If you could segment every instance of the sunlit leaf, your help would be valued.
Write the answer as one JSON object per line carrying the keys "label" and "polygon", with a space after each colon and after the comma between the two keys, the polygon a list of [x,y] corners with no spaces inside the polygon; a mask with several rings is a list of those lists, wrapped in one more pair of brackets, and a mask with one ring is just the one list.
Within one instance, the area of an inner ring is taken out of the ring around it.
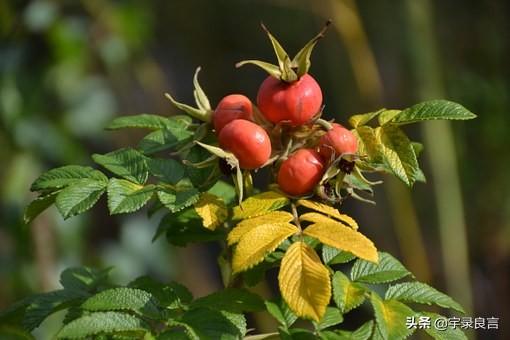
{"label": "sunlit leaf", "polygon": [[401,124],[405,124],[428,120],[464,120],[476,118],[476,115],[471,112],[461,105],[460,104],[445,100],[429,100],[431,101],[422,102],[404,110],[393,118],[392,123]]}
{"label": "sunlit leaf", "polygon": [[372,292],[370,300],[374,310],[376,319],[376,324],[380,331],[383,338],[394,340],[405,339],[415,331],[415,328],[408,328],[406,325],[406,319],[415,315],[414,311],[404,304],[395,300],[383,300],[376,294]]}
{"label": "sunlit leaf", "polygon": [[131,115],[119,117],[114,119],[105,129],[111,130],[115,130],[125,128],[144,128],[154,130],[163,129],[170,126],[185,128],[189,125],[190,121],[184,120],[182,116],[176,117],[165,117],[157,115],[147,114],[140,114],[136,115]]}
{"label": "sunlit leaf", "polygon": [[41,175],[38,179],[35,180],[31,187],[31,191],[40,191],[50,189],[59,189],[74,183],[82,179],[91,179],[106,183],[109,179],[99,171],[89,167],[70,165],[49,170]]}
{"label": "sunlit leaf", "polygon": [[370,283],[384,283],[397,280],[412,274],[399,262],[399,261],[389,254],[384,252],[379,252],[379,263],[377,264],[360,259],[355,262],[351,271],[351,280],[356,281]]}
{"label": "sunlit leaf", "polygon": [[349,123],[352,127],[357,128],[364,125],[383,112],[384,112],[384,109],[376,111],[362,114],[358,114],[354,115],[349,118]]}
{"label": "sunlit leaf", "polygon": [[290,203],[289,199],[281,194],[274,191],[268,191],[250,197],[245,200],[238,206],[234,207],[234,212],[233,219],[235,220],[249,218],[254,217],[265,214],[271,211],[277,210],[285,206]]}
{"label": "sunlit leaf", "polygon": [[238,242],[242,236],[251,230],[262,224],[281,223],[287,223],[293,221],[293,215],[287,212],[283,211],[274,211],[263,215],[243,220],[236,225],[229,234],[227,240],[229,245],[232,245]]}
{"label": "sunlit leaf", "polygon": [[278,278],[279,285],[281,294],[291,309],[297,316],[318,321],[323,317],[331,297],[331,284],[328,269],[321,262],[314,250],[303,242],[299,241],[292,244],[287,251],[282,261]]}
{"label": "sunlit leaf", "polygon": [[[345,214],[340,213],[337,209],[325,204],[313,201],[307,200],[300,200],[297,202],[299,206],[300,205],[329,216],[334,218],[350,226],[354,229],[358,229],[359,227],[356,221],[351,217]],[[308,221],[315,222],[314,219],[315,218],[320,220],[320,217],[315,214],[305,214],[300,217],[304,219],[309,218]]]}
{"label": "sunlit leaf", "polygon": [[233,272],[236,273],[246,270],[261,262],[267,254],[273,251],[288,237],[299,231],[299,230],[296,226],[289,223],[270,223],[260,225],[252,229],[243,235],[234,250],[232,264]]}
{"label": "sunlit leaf", "polygon": [[349,252],[360,258],[377,263],[378,259],[377,250],[372,242],[367,237],[351,228],[344,226],[339,223],[317,223],[307,227],[304,231],[303,234],[317,239],[324,244]]}
{"label": "sunlit leaf", "polygon": [[111,214],[130,213],[138,210],[141,208],[150,200],[154,193],[155,189],[155,185],[149,185],[145,186],[121,179],[112,178],[109,182],[107,187],[108,207]]}
{"label": "sunlit leaf", "polygon": [[342,312],[342,313],[346,313],[362,304],[365,300],[365,295],[367,291],[363,286],[358,283],[350,281],[348,277],[338,270],[333,276],[332,282],[333,292],[333,299]]}
{"label": "sunlit leaf", "polygon": [[198,215],[202,218],[204,227],[208,229],[213,230],[218,226],[225,221],[228,216],[228,211],[226,206],[223,200],[219,197],[215,195],[206,192],[201,195],[199,200],[194,204],[194,208]]}

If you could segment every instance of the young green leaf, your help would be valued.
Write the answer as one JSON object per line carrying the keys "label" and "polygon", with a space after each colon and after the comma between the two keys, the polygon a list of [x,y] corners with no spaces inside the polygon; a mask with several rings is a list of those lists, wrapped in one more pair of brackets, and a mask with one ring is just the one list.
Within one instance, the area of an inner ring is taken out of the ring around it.
{"label": "young green leaf", "polygon": [[413,302],[431,305],[432,303],[445,308],[451,308],[463,313],[465,313],[461,305],[456,302],[450,297],[445,294],[440,292],[434,288],[424,283],[418,282],[407,282],[390,286],[386,293],[385,298],[386,300],[393,299],[406,302]]}
{"label": "young green leaf", "polygon": [[353,128],[357,128],[364,125],[385,111],[385,109],[383,109],[376,111],[362,114],[358,114],[354,115],[349,118],[349,123]]}
{"label": "young green leaf", "polygon": [[106,189],[107,182],[94,179],[80,179],[58,193],[56,200],[56,205],[63,218],[66,219],[75,215],[81,214],[91,208],[99,199]]}
{"label": "young green leaf", "polygon": [[148,326],[140,319],[132,315],[118,312],[98,312],[82,316],[66,325],[57,333],[56,338],[59,339],[80,339],[90,337],[99,334],[104,334],[121,333],[125,335],[141,336],[148,331]]}
{"label": "young green leaf", "polygon": [[152,197],[156,187],[152,185],[143,186],[123,179],[112,178],[109,182],[107,187],[108,207],[111,214],[129,213],[137,211],[145,205]]}
{"label": "young green leaf", "polygon": [[152,295],[144,290],[124,287],[114,288],[103,291],[87,299],[81,306],[85,310],[96,312],[99,311],[118,311],[123,310],[132,312],[136,314],[154,319],[159,319],[161,315],[157,302]]}
{"label": "young green leaf", "polygon": [[93,160],[97,163],[113,173],[130,181],[140,184],[144,184],[148,178],[148,172],[147,159],[143,154],[136,150],[129,148],[125,148],[123,149],[117,150],[104,155],[96,154],[92,155]]}
{"label": "young green leaf", "polygon": [[267,254],[273,252],[285,239],[298,232],[299,230],[295,225],[288,223],[269,223],[257,226],[242,236],[233,253],[232,266],[234,273],[238,273],[248,269],[261,262]]}
{"label": "young green leaf", "polygon": [[33,200],[26,208],[25,210],[23,219],[25,224],[29,224],[31,222],[40,214],[55,202],[56,197],[59,191],[54,191],[46,195],[42,195]]}
{"label": "young green leaf", "polygon": [[379,263],[375,264],[361,259],[358,259],[354,264],[351,271],[351,280],[361,282],[372,283],[372,284],[389,282],[397,280],[412,274],[401,264],[401,263],[388,253],[383,252],[379,252]]}
{"label": "young green leaf", "polygon": [[191,119],[187,116],[181,116],[165,117],[157,115],[147,114],[140,114],[136,115],[132,115],[119,117],[114,119],[106,128],[108,130],[116,130],[126,128],[144,128],[154,130],[163,129],[172,126],[185,129],[191,123]]}
{"label": "young green leaf", "polygon": [[233,219],[236,220],[254,217],[262,215],[267,213],[271,211],[277,210],[289,204],[290,200],[285,196],[281,194],[274,191],[268,191],[250,197],[245,200],[238,206],[234,207],[234,214]]}
{"label": "young green leaf", "polygon": [[432,100],[424,102],[415,105],[402,111],[392,119],[391,123],[401,124],[405,124],[428,120],[464,120],[476,118],[476,115],[471,112],[461,105],[447,100]]}
{"label": "young green leaf", "polygon": [[292,244],[287,251],[282,261],[278,277],[279,287],[283,298],[295,314],[300,317],[311,319],[315,321],[319,321],[325,313],[331,297],[331,283],[328,269],[321,262],[314,250],[303,242],[299,241]]}
{"label": "young green leaf", "polygon": [[401,113],[401,110],[385,110],[379,115],[378,119],[380,127],[381,126],[386,125],[386,124],[391,122],[395,117]]}
{"label": "young green leaf", "polygon": [[233,288],[226,288],[226,289],[219,291],[198,299],[193,302],[190,307],[193,308],[198,308],[202,307],[207,308],[211,308],[220,311],[225,311],[234,313],[253,312],[264,310],[264,301],[257,295],[245,289]]}
{"label": "young green leaf", "polygon": [[41,175],[38,179],[35,180],[31,187],[31,191],[53,190],[62,188],[72,184],[82,179],[94,179],[101,182],[107,182],[108,178],[103,174],[101,172],[90,167],[79,166],[75,165],[70,165],[49,170]]}
{"label": "young green leaf", "polygon": [[333,275],[332,283],[333,291],[333,299],[342,312],[342,313],[346,313],[359,306],[365,301],[365,295],[367,291],[365,287],[360,284],[355,282],[351,282],[342,272],[338,271]]}
{"label": "young green leaf", "polygon": [[404,339],[411,335],[415,330],[415,328],[408,328],[406,325],[406,319],[415,315],[414,311],[404,304],[395,300],[383,300],[375,293],[371,293],[371,301],[374,311],[376,320],[376,324],[383,338],[394,340]]}

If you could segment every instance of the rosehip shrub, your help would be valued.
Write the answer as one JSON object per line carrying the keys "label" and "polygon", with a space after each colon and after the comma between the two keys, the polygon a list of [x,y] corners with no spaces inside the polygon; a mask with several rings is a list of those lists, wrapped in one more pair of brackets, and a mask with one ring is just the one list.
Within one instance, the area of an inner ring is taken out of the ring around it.
{"label": "rosehip shrub", "polygon": [[267,133],[262,127],[252,122],[241,119],[236,119],[224,126],[219,135],[219,143],[222,148],[233,153],[239,161],[239,164],[242,169],[255,169],[260,167],[267,162],[271,154],[271,142]]}
{"label": "rosehip shrub", "polygon": [[[151,130],[135,147],[127,147],[105,154],[91,156],[98,167],[71,165],[49,170],[34,181],[30,189],[40,194],[26,209],[24,219],[27,224],[54,203],[64,219],[86,212],[105,194],[110,215],[132,213],[147,205],[149,216],[161,217],[154,239],[164,234],[169,243],[178,247],[201,242],[217,242],[219,271],[225,289],[197,299],[183,286],[176,282],[162,283],[145,276],[133,280],[123,288],[108,281],[108,269],[72,268],[61,274],[62,289],[25,298],[0,313],[0,339],[32,339],[31,332],[53,313],[68,309],[55,339],[274,339],[406,339],[419,327],[409,327],[409,319],[428,317],[432,323],[442,315],[415,310],[417,304],[428,304],[463,312],[462,306],[448,296],[423,283],[417,282],[406,268],[390,254],[378,251],[373,242],[361,232],[357,222],[342,210],[341,203],[348,197],[372,203],[373,186],[381,182],[367,181],[364,172],[393,174],[410,187],[426,180],[417,161],[422,146],[407,137],[401,126],[425,120],[475,118],[474,114],[458,104],[443,100],[428,101],[403,110],[382,110],[353,116],[349,120],[352,130],[321,119],[322,92],[318,84],[308,73],[311,49],[323,35],[324,29],[291,59],[272,35],[266,30],[279,59],[278,66],[252,60],[244,62],[259,65],[271,74],[259,88],[257,103],[268,122],[261,118],[247,97],[237,94],[224,97],[214,111],[198,80],[199,67],[193,80],[196,107],[177,102],[171,95],[165,94],[174,105],[189,115],[164,116],[145,114],[117,118],[108,126],[109,130],[140,128]],[[276,318],[279,324],[274,333],[246,335],[251,327],[244,313],[265,311]],[[268,269],[278,269],[279,296],[273,301],[264,301],[251,287],[263,280]],[[346,312],[370,303],[375,316],[359,313],[368,319],[355,331],[340,330]],[[458,326],[443,331],[424,330],[437,339],[466,339]],[[270,174],[269,186],[257,192],[252,175]],[[272,171],[255,172],[262,167]],[[330,162],[333,151],[336,159]]]}
{"label": "rosehip shrub", "polygon": [[224,97],[218,104],[214,112],[212,117],[214,128],[217,134],[219,134],[224,126],[230,122],[236,119],[244,119],[249,121],[253,121],[253,111],[252,104],[249,98],[241,94],[232,94]]}
{"label": "rosehip shrub", "polygon": [[312,149],[300,149],[291,155],[284,161],[282,163],[278,172],[277,182],[280,188],[285,192],[294,196],[301,196],[312,192],[319,182],[325,170],[325,163],[320,154],[316,151]]}
{"label": "rosehip shrub", "polygon": [[296,81],[289,83],[280,80],[272,76],[268,76],[263,82],[258,90],[257,101],[257,105],[264,116],[272,123],[287,122],[294,126],[298,126],[307,123],[320,111],[322,103],[322,92],[320,87],[313,77],[309,74],[305,74]]}
{"label": "rosehip shrub", "polygon": [[319,142],[319,151],[324,158],[324,159],[329,160],[333,152],[334,152],[337,157],[343,154],[355,154],[357,151],[358,143],[357,139],[352,132],[341,125],[333,122],[332,127],[326,134],[322,136]]}

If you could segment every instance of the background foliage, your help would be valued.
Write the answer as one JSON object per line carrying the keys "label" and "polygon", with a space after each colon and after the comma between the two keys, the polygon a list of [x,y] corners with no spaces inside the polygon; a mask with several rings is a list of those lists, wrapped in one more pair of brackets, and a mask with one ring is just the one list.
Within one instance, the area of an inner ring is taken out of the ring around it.
{"label": "background foliage", "polygon": [[[212,262],[219,249],[203,247],[169,248],[162,239],[151,245],[151,238],[158,223],[139,216],[127,218],[107,218],[105,201],[87,215],[64,221],[51,209],[27,229],[21,220],[23,206],[31,199],[28,188],[40,171],[66,164],[87,164],[89,155],[131,144],[141,136],[129,130],[107,134],[102,129],[117,113],[176,113],[161,93],[170,92],[184,102],[191,102],[191,76],[197,64],[203,66],[201,81],[213,103],[230,91],[241,91],[254,98],[263,73],[251,68],[234,70],[233,63],[255,55],[267,61],[272,53],[258,25],[263,20],[293,53],[330,17],[334,28],[315,50],[313,73],[323,86],[328,111],[344,124],[349,114],[371,111],[379,107],[402,108],[424,99],[443,97],[459,102],[478,114],[478,119],[451,126],[431,123],[421,130],[416,127],[410,129],[413,139],[423,140],[428,147],[422,161],[429,185],[417,184],[413,193],[389,178],[376,193],[377,207],[348,203],[343,208],[358,220],[367,235],[382,249],[397,256],[421,280],[451,294],[473,316],[499,316],[501,325],[510,315],[508,304],[510,232],[509,155],[505,148],[510,142],[507,134],[510,85],[506,56],[509,52],[508,21],[509,5],[503,1],[351,1],[345,0],[297,1],[155,1],[151,2],[86,0],[74,2],[38,1],[4,1],[0,3],[0,158],[1,162],[0,277],[0,310],[29,293],[59,288],[58,277],[64,267],[83,264],[99,267],[114,265],[113,277],[126,283],[137,275],[149,273],[163,280],[176,279],[189,287],[197,298],[220,288],[221,279]],[[256,287],[268,298],[276,288],[275,277],[269,274],[267,283]],[[276,327],[257,313],[251,322],[263,331]],[[485,339],[510,336],[503,330],[478,334]],[[36,331],[42,336],[54,332],[51,319]],[[344,322],[355,325],[359,314]]]}

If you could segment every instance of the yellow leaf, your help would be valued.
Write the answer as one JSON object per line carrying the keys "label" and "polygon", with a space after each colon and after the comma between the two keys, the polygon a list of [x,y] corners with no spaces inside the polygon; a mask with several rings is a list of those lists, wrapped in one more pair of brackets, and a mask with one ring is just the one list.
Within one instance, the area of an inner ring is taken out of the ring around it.
{"label": "yellow leaf", "polygon": [[277,210],[282,207],[289,203],[289,199],[281,194],[273,191],[269,191],[249,197],[239,205],[234,208],[233,220],[249,218],[259,216],[271,211]]}
{"label": "yellow leaf", "polygon": [[324,244],[343,250],[347,251],[362,259],[376,263],[378,262],[378,253],[372,241],[362,234],[348,227],[343,226],[339,223],[315,223],[304,230],[303,234],[316,238]]}
{"label": "yellow leaf", "polygon": [[297,316],[318,321],[322,318],[330,301],[331,295],[331,286],[328,269],[321,263],[320,259],[313,249],[302,241],[291,244],[282,260],[278,278],[280,290],[282,296],[291,309]]}
{"label": "yellow leaf", "polygon": [[340,213],[338,210],[328,205],[308,200],[300,200],[297,202],[299,206],[300,205],[316,211],[327,215],[337,219],[343,222],[351,227],[356,230],[359,228],[357,222],[351,217],[345,214]]}
{"label": "yellow leaf", "polygon": [[287,223],[293,221],[293,215],[287,212],[283,211],[274,211],[260,216],[244,220],[237,224],[232,230],[227,237],[228,245],[232,245],[238,242],[243,235],[251,230],[256,227],[263,224],[278,223]]}
{"label": "yellow leaf", "polygon": [[239,242],[234,250],[232,264],[233,272],[236,273],[246,270],[263,261],[264,257],[276,249],[283,241],[294,233],[299,232],[299,228],[292,224],[288,223],[270,223],[259,225],[249,231],[242,236]]}
{"label": "yellow leaf", "polygon": [[315,223],[329,223],[338,224],[342,226],[347,226],[341,222],[338,221],[330,218],[329,217],[319,213],[311,212],[313,213],[306,213],[302,215],[299,217],[300,221],[305,221]]}
{"label": "yellow leaf", "polygon": [[205,192],[201,196],[198,202],[195,203],[194,208],[197,214],[202,218],[204,227],[211,230],[215,230],[217,226],[224,222],[228,216],[228,212],[227,207],[224,202],[221,198],[215,195]]}

